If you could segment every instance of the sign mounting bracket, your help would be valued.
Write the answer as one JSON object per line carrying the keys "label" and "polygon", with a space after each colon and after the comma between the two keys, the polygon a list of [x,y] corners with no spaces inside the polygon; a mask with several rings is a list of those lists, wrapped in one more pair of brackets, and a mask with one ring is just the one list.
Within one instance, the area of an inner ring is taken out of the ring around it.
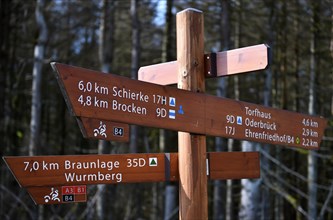
{"label": "sign mounting bracket", "polygon": [[212,52],[208,54],[205,54],[204,57],[204,68],[205,76],[206,78],[210,78],[217,77],[217,66],[216,57],[216,53]]}

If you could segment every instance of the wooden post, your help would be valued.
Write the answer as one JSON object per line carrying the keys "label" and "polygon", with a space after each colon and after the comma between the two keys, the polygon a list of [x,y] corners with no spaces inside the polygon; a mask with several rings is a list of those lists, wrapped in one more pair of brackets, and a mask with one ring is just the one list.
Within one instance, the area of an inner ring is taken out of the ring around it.
{"label": "wooden post", "polygon": [[[202,135],[196,135],[183,132],[178,132],[179,170],[179,175],[180,179],[179,188],[179,218],[184,220],[187,219],[208,219],[207,179],[206,168],[206,137]],[[177,28],[177,51],[178,73],[178,88],[188,90],[195,92],[205,92],[204,61],[204,48],[203,13],[195,9],[187,9],[178,13],[176,22]]]}

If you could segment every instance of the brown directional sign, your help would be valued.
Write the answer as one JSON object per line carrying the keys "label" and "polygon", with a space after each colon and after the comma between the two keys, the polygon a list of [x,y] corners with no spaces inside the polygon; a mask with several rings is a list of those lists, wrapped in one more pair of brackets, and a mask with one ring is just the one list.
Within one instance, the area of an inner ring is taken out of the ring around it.
{"label": "brown directional sign", "polygon": [[26,189],[35,203],[36,204],[56,204],[69,203],[86,202],[87,200],[87,192],[86,185],[79,185],[75,186],[56,186],[34,187],[30,187]]}
{"label": "brown directional sign", "polygon": [[[212,54],[205,54],[205,71],[206,77],[219,77],[226,76],[264,69],[268,67],[269,61],[269,47],[264,44],[258,45],[220,52],[216,53],[216,57],[212,56]],[[138,76],[139,80],[158,84],[163,85],[177,84],[177,76],[178,66],[177,61],[172,61],[164,63],[141,67],[139,70]]]}
{"label": "brown directional sign", "polygon": [[177,154],[124,154],[120,155],[92,155],[58,156],[15,157],[3,157],[19,184],[23,187],[50,186],[65,186],[95,184],[111,184],[137,182],[152,182],[174,180],[177,174],[168,171],[174,171],[177,169],[165,169],[166,162],[169,167],[178,166],[177,162],[174,158]]}
{"label": "brown directional sign", "polygon": [[[178,181],[178,153],[158,153],[156,154],[130,154],[108,155],[83,155],[49,156],[28,156],[26,157],[12,156],[3,157],[5,161],[21,187],[28,188],[31,194],[42,195],[48,195],[56,189],[59,195],[61,189],[57,186],[71,186],[95,184],[113,184],[139,182]],[[229,179],[256,178],[260,178],[260,168],[259,153],[255,152],[221,152],[217,153],[207,153],[208,174],[210,179]],[[42,188],[47,186],[49,188]]]}
{"label": "brown directional sign", "polygon": [[251,179],[252,178],[260,178],[260,160],[258,152],[229,152],[225,153],[215,152],[208,153],[209,165],[209,175],[210,179],[214,180],[218,180],[247,178]]}
{"label": "brown directional sign", "polygon": [[194,133],[260,142],[264,143],[312,149],[318,149],[327,123],[324,118],[282,110],[244,102],[202,94],[130,79],[112,74],[105,74],[95,71],[52,62],[52,67],[56,70],[58,81],[67,104],[74,116],[114,121],[125,123]]}
{"label": "brown directional sign", "polygon": [[79,117],[81,118],[77,118],[78,123],[80,127],[82,133],[85,138],[104,140],[109,140],[121,142],[128,142],[129,140],[129,126],[130,125],[111,121],[103,120],[102,120],[91,118]]}

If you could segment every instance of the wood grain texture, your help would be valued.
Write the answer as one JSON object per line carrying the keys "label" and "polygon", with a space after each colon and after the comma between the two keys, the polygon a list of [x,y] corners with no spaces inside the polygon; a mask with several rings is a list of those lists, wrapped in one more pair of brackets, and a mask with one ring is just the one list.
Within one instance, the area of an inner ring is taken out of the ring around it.
{"label": "wood grain texture", "polygon": [[[178,132],[179,183],[179,219],[208,219],[208,203],[207,186],[206,163],[206,136],[190,134],[191,133]],[[176,18],[177,46],[178,78],[178,88],[195,92],[205,92],[204,64],[203,23],[203,13],[196,10],[188,9],[178,13]]]}
{"label": "wood grain texture", "polygon": [[213,152],[208,153],[209,161],[209,175],[210,179],[229,179],[256,178],[260,178],[260,160],[258,152],[227,152],[225,153]]}
{"label": "wood grain texture", "polygon": [[[216,53],[216,61],[217,77],[221,77],[261,70],[266,69],[269,64],[269,48],[266,44],[256,45],[247,47],[230,50]],[[177,77],[178,65],[179,65],[177,61],[168,62],[152,65],[144,66],[139,69],[138,76],[139,80],[152,83],[163,85],[169,85],[177,83]],[[204,62],[208,62],[208,60],[204,58]],[[208,57],[207,53],[204,57]]]}

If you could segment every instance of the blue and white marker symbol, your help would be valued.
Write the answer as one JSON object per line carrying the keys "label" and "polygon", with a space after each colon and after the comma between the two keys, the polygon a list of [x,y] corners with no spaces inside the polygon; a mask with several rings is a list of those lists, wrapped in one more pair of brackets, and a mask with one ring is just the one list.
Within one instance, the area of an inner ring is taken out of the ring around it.
{"label": "blue and white marker symbol", "polygon": [[173,97],[169,97],[169,106],[175,107],[176,105],[176,99]]}
{"label": "blue and white marker symbol", "polygon": [[175,110],[169,109],[169,118],[171,119],[175,119],[176,115],[176,114]]}
{"label": "blue and white marker symbol", "polygon": [[242,117],[241,116],[237,116],[237,123],[238,125],[242,125]]}

